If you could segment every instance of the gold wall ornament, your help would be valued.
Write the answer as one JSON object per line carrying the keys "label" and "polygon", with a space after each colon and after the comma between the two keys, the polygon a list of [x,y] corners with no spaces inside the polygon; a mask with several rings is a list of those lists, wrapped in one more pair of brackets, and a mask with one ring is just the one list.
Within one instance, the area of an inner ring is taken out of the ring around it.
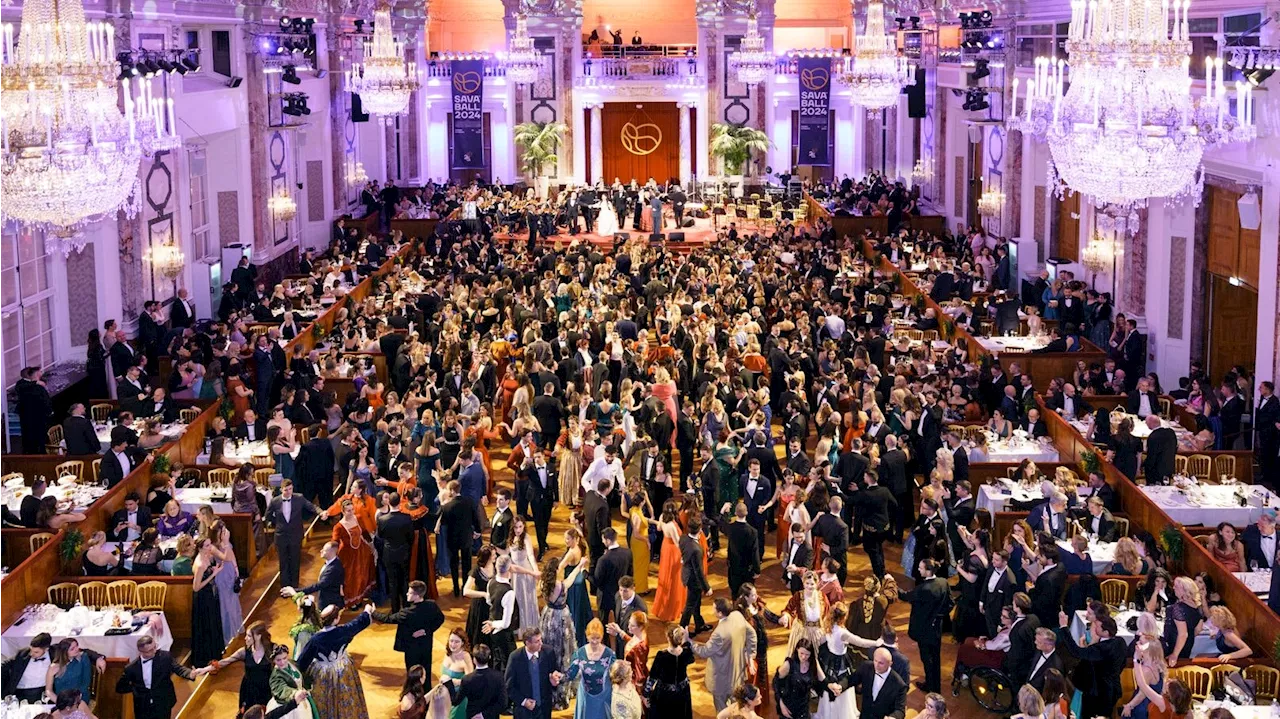
{"label": "gold wall ornament", "polygon": [[633,155],[642,156],[650,154],[657,150],[660,146],[663,138],[661,129],[654,123],[645,123],[638,125],[628,122],[621,128],[620,140],[624,148]]}
{"label": "gold wall ornament", "polygon": [[482,81],[479,73],[470,71],[454,73],[453,78],[454,88],[459,92],[465,94],[470,94],[476,92],[479,88]]}
{"label": "gold wall ornament", "polygon": [[806,68],[800,72],[799,77],[805,88],[811,91],[819,91],[828,87],[830,76],[827,70],[820,68]]}

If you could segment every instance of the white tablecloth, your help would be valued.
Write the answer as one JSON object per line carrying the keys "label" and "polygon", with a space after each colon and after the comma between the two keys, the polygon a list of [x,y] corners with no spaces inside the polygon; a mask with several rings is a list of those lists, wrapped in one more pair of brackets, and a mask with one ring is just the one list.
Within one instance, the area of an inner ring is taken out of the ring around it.
{"label": "white tablecloth", "polygon": [[1164,510],[1176,524],[1214,526],[1222,522],[1229,522],[1239,529],[1256,522],[1261,515],[1264,507],[1264,498],[1269,501],[1269,506],[1273,508],[1280,506],[1280,498],[1260,485],[1247,486],[1249,497],[1247,506],[1241,507],[1235,496],[1237,485],[1200,485],[1196,491],[1202,494],[1202,501],[1193,501],[1187,494],[1172,486],[1148,486],[1142,487],[1142,491]]}
{"label": "white tablecloth", "polygon": [[[977,509],[986,509],[994,514],[998,512],[1009,511],[1010,501],[1027,502],[1042,502],[1044,498],[1039,486],[1028,489],[1006,479],[1000,479],[993,483],[980,486],[976,504]],[[1088,490],[1077,488],[1077,492],[1082,502],[1084,497],[1088,497]]]}
{"label": "white tablecloth", "polygon": [[[215,514],[233,514],[231,499],[231,489],[216,490],[220,493],[218,501],[213,499],[215,490],[211,488],[200,487],[196,488],[178,488],[175,497],[183,510],[195,514],[201,506],[207,505],[211,507]],[[257,491],[270,501],[270,492],[260,486]]]}
{"label": "white tablecloth", "polygon": [[[249,442],[238,443],[230,441],[224,443],[224,456],[228,459],[241,464],[251,462],[251,457],[265,457],[270,455],[266,439]],[[209,464],[209,455],[202,451],[196,458],[196,464]],[[296,450],[292,455],[296,458]]]}
{"label": "white tablecloth", "polygon": [[988,336],[986,337],[976,337],[979,344],[985,349],[995,355],[999,355],[1002,350],[1013,349],[1027,352],[1045,347],[1051,339],[1047,336]]}
{"label": "white tablecloth", "polygon": [[1018,463],[1027,458],[1038,463],[1059,462],[1059,453],[1052,445],[1047,443],[1022,440],[1000,440],[992,441],[988,440],[988,462],[997,463]]}
{"label": "white tablecloth", "polygon": [[[1115,561],[1115,555],[1116,543],[1090,542],[1086,552],[1093,559],[1093,574],[1098,575],[1107,574],[1107,571]],[[1069,554],[1075,553],[1069,540],[1061,540],[1057,542],[1061,552]]]}
{"label": "white tablecloth", "polygon": [[146,635],[154,636],[159,649],[169,650],[173,644],[172,632],[163,613],[158,613],[163,630],[158,635],[153,633],[149,623],[144,623],[129,634],[107,636],[103,633],[111,627],[110,612],[87,610],[91,620],[78,634],[71,628],[67,611],[50,620],[27,620],[20,624],[14,624],[0,635],[0,655],[10,659],[21,649],[28,646],[32,638],[43,631],[49,633],[54,643],[68,637],[75,637],[82,648],[91,649],[107,657],[132,659],[138,656],[136,644],[139,637]]}
{"label": "white tablecloth", "polygon": [[[108,491],[100,486],[80,484],[52,484],[46,488],[46,496],[53,496],[57,498],[59,505],[59,510],[63,512],[69,511],[84,512],[90,505]],[[25,486],[17,488],[7,487],[2,489],[4,503],[11,511],[16,513],[20,511],[22,499],[31,494],[31,488]]]}
{"label": "white tablecloth", "polygon": [[1233,573],[1235,577],[1241,581],[1251,592],[1266,599],[1269,595],[1272,578],[1272,574],[1271,570],[1262,570],[1254,572],[1241,572]]}
{"label": "white tablecloth", "polygon": [[43,713],[52,713],[56,706],[52,704],[29,704],[10,701],[14,697],[9,697],[0,707],[0,716],[4,719],[33,719]]}
{"label": "white tablecloth", "polygon": [[[1191,655],[1193,657],[1219,654],[1214,640],[1207,632],[1203,631],[1194,638]],[[1130,609],[1113,615],[1118,628],[1117,636],[1123,639],[1127,644],[1132,645],[1136,638],[1135,634],[1127,628],[1127,623],[1131,617],[1136,617],[1141,613]],[[1085,610],[1078,610],[1071,619],[1070,630],[1072,638],[1078,641],[1085,631]]]}
{"label": "white tablecloth", "polygon": [[1252,705],[1240,706],[1230,702],[1209,700],[1194,706],[1192,719],[1202,719],[1207,716],[1212,709],[1221,707],[1229,711],[1234,719],[1280,719],[1280,710],[1273,706],[1267,705]]}
{"label": "white tablecloth", "polygon": [[[160,431],[166,441],[173,441],[181,437],[187,426],[180,422],[160,425]],[[95,423],[95,430],[98,438],[105,449],[110,443],[111,432],[115,425]],[[145,420],[137,420],[132,423],[131,428],[141,436],[145,428]]]}
{"label": "white tablecloth", "polygon": [[[163,538],[159,541],[159,546],[163,551],[176,550],[177,544],[177,537]],[[121,542],[104,542],[103,546],[106,551],[114,551],[118,552],[123,551]],[[172,571],[173,560],[164,559],[158,564],[160,571],[168,574]],[[130,549],[130,554],[123,559],[124,569],[131,572],[133,567],[133,562]]]}

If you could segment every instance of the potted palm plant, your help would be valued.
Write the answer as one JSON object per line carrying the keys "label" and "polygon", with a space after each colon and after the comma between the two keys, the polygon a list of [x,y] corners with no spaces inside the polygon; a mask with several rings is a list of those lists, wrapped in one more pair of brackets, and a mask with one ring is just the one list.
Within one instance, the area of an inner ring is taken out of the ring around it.
{"label": "potted palm plant", "polygon": [[773,145],[764,131],[734,123],[714,123],[711,127],[711,136],[708,148],[711,155],[722,159],[724,174],[730,176],[731,181],[741,183],[743,173],[753,152],[767,152]]}
{"label": "potted palm plant", "polygon": [[522,152],[521,170],[533,177],[539,198],[545,197],[549,181],[546,172],[556,165],[558,160],[558,150],[568,126],[562,122],[526,122],[515,125],[513,139]]}

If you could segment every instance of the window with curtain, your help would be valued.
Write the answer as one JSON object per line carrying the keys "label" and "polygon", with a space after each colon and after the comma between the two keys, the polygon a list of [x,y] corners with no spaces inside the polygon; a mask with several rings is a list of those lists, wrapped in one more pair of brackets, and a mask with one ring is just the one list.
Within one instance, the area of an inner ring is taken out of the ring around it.
{"label": "window with curtain", "polygon": [[15,383],[22,368],[28,366],[47,366],[55,362],[54,351],[52,309],[53,290],[50,283],[48,257],[43,234],[21,230],[14,226],[6,226],[0,236],[0,287],[3,291],[0,306],[0,333],[3,337],[3,363],[6,388]]}
{"label": "window with curtain", "polygon": [[208,195],[208,170],[206,156],[206,148],[202,146],[188,148],[188,163],[189,173],[192,250],[195,260],[212,258],[216,253],[217,248],[210,243],[211,231],[209,220]]}

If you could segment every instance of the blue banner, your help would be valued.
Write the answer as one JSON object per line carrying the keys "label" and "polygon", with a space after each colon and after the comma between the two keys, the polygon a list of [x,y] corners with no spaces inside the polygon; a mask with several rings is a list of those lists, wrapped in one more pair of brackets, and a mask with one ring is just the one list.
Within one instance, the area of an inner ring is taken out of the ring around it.
{"label": "blue banner", "polygon": [[484,60],[451,60],[452,94],[452,168],[457,169],[475,169],[485,167],[482,105]]}
{"label": "blue banner", "polygon": [[831,58],[799,57],[798,62],[799,91],[798,164],[825,166],[831,164],[829,153],[831,76]]}

